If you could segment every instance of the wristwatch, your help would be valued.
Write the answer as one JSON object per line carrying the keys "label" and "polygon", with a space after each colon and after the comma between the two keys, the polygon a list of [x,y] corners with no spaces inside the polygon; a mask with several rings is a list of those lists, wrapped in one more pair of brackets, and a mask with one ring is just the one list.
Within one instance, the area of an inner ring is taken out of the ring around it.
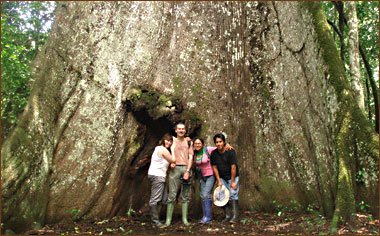
{"label": "wristwatch", "polygon": [[187,169],[186,168],[186,172],[189,172],[191,170]]}

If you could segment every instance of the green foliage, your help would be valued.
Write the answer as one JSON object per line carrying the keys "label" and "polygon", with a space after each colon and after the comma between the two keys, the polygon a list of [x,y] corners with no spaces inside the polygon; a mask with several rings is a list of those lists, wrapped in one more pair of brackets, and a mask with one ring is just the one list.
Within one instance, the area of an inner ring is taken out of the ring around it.
{"label": "green foliage", "polygon": [[56,2],[43,2],[1,1],[1,98],[1,104],[2,142],[12,128],[16,125],[18,116],[24,110],[30,93],[31,85],[31,75],[29,68],[30,64],[46,40],[50,29],[54,14]]}
{"label": "green foliage", "polygon": [[359,38],[364,50],[367,51],[368,59],[374,66],[373,68],[377,68],[375,66],[378,65],[379,51],[379,1],[357,1],[356,4],[357,14],[359,21]]}
{"label": "green foliage", "polygon": [[283,212],[283,205],[278,203],[274,200],[273,202],[273,206],[274,205],[277,212],[277,215],[280,216],[281,216],[281,215]]}
{"label": "green foliage", "polygon": [[321,225],[325,225],[326,223],[326,218],[324,216],[320,215],[317,215],[319,216],[315,218],[313,224],[315,225],[319,225],[317,226]]}
{"label": "green foliage", "polygon": [[249,218],[245,218],[239,221],[244,225],[248,223],[254,222],[253,221],[253,219]]}
{"label": "green foliage", "polygon": [[308,204],[307,208],[305,210],[306,213],[317,214],[319,215],[319,211],[316,209],[320,208],[318,207],[314,204]]}
{"label": "green foliage", "polygon": [[358,205],[359,210],[362,212],[368,213],[370,208],[370,205],[366,203],[363,201],[361,201]]}
{"label": "green foliage", "polygon": [[[367,57],[369,63],[374,73],[374,78],[376,82],[377,92],[379,95],[379,78],[378,74],[379,70],[379,1],[357,1],[356,4],[357,14],[359,21],[359,37],[360,43]],[[374,123],[374,117],[375,112],[374,105],[374,101],[371,95],[369,101],[366,101],[367,105],[369,103],[372,115],[371,119]],[[368,77],[363,63],[361,63],[361,71],[363,83],[365,83],[365,78]]]}
{"label": "green foliage", "polygon": [[81,216],[80,214],[81,210],[79,209],[72,209],[70,213],[71,213],[71,217],[74,222],[77,221],[87,218],[85,216]]}
{"label": "green foliage", "polygon": [[[359,38],[360,44],[374,73],[374,79],[376,80],[377,92],[379,91],[378,83],[379,84],[378,76],[379,60],[378,62],[379,54],[379,1],[356,1],[356,8],[358,20],[359,32]],[[322,2],[322,7],[327,19],[332,22],[338,29],[338,24],[339,16],[332,2],[328,1]],[[344,64],[347,73],[349,73],[348,69],[349,59],[347,43],[348,44],[347,40],[348,30],[346,25],[343,32],[344,36],[344,42],[345,46],[344,51]],[[368,101],[364,101],[367,105],[369,103],[372,116],[370,119],[374,125],[374,113],[375,115],[374,101],[371,94]],[[367,77],[368,77],[363,63],[361,63],[361,78],[364,91],[366,89],[364,85]],[[331,33],[335,41],[337,48],[340,48],[340,41],[339,37],[332,27],[330,27]],[[366,94],[367,90],[363,93]],[[348,75],[347,78],[351,78]]]}
{"label": "green foliage", "polygon": [[126,214],[129,218],[133,212],[134,213],[136,212],[132,209],[129,209],[127,213],[126,211]]}
{"label": "green foliage", "polygon": [[[378,64],[379,52],[379,37],[378,33],[379,25],[379,1],[357,1],[356,4],[357,15],[359,22],[359,40],[361,45],[366,52],[368,59],[373,66],[371,68],[376,68]],[[322,2],[322,7],[327,19],[334,23],[338,28],[338,13],[335,9],[333,3],[329,1]],[[340,43],[339,38],[333,29],[331,27],[331,32],[336,42],[338,48],[340,48]],[[344,41],[347,48],[347,27],[345,27],[344,35],[345,39]],[[348,61],[348,56],[346,56],[346,57]]]}
{"label": "green foliage", "polygon": [[363,169],[357,171],[356,174],[355,182],[356,181],[358,183],[364,183],[367,173],[365,168],[361,168]]}
{"label": "green foliage", "polygon": [[127,235],[133,233],[133,230],[131,229],[126,232],[122,234],[124,235]]}
{"label": "green foliage", "polygon": [[272,202],[276,210],[277,214],[277,216],[281,216],[284,213],[291,213],[296,212],[300,209],[300,205],[298,204],[296,200],[290,200],[288,204],[284,205],[280,203],[276,202],[276,200],[275,200]]}

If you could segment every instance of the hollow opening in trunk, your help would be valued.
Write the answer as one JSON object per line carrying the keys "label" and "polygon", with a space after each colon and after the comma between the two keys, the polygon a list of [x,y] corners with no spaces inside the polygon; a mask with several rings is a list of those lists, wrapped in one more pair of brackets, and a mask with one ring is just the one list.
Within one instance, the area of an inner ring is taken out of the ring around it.
{"label": "hollow opening in trunk", "polygon": [[[199,122],[189,124],[189,119],[180,112],[173,112],[169,115],[165,115],[159,118],[153,118],[151,114],[158,114],[148,106],[142,108],[140,103],[137,110],[134,104],[128,101],[126,105],[128,110],[135,118],[138,123],[141,134],[139,137],[143,140],[143,145],[138,149],[130,160],[126,162],[122,168],[120,179],[114,200],[110,216],[123,215],[141,210],[143,212],[147,211],[149,207],[148,204],[150,196],[150,182],[147,176],[148,171],[152,154],[158,142],[165,133],[169,133],[175,136],[174,125],[179,121],[185,121],[188,127],[191,126],[187,133],[191,138],[199,134],[201,127]],[[158,107],[153,109],[160,109]]]}

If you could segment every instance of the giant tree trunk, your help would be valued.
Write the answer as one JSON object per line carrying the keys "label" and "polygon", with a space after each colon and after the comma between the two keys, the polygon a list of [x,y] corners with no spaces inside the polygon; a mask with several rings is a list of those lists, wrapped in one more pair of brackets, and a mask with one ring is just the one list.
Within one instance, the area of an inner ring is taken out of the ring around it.
{"label": "giant tree trunk", "polygon": [[[331,217],[335,208],[342,165],[352,179],[356,168],[365,167],[368,173],[359,187],[352,180],[342,183],[358,198],[370,203],[376,213],[378,208],[378,151],[376,134],[368,129],[369,125],[362,113],[357,113],[357,106],[344,76],[343,67],[328,31],[319,3],[275,2],[70,2],[59,4],[52,32],[35,63],[35,83],[26,109],[17,127],[2,147],[2,219],[7,228],[27,229],[35,221],[43,223],[64,221],[73,218],[72,209],[88,217],[106,217],[125,213],[128,209],[141,210],[148,202],[150,185],[146,175],[154,145],[163,133],[171,131],[174,122],[184,118],[189,126],[189,134],[203,136],[208,145],[213,145],[212,136],[218,132],[226,132],[228,141],[237,149],[240,169],[240,204],[243,209],[262,211],[274,211],[273,199],[285,205],[295,199],[304,209],[310,204],[318,205],[322,213]],[[200,206],[200,202],[192,201],[193,206]]]}

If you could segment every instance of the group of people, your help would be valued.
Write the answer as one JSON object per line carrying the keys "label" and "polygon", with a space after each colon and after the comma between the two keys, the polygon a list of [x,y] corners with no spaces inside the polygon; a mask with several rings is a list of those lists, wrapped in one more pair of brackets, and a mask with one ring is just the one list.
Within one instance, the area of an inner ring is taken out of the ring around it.
{"label": "group of people", "polygon": [[[239,171],[236,153],[230,145],[226,143],[224,134],[216,134],[213,139],[216,147],[208,147],[204,145],[204,140],[198,137],[193,138],[191,142],[185,137],[186,131],[186,127],[184,123],[178,123],[174,128],[177,138],[167,133],[162,137],[155,149],[152,155],[151,163],[148,172],[148,177],[151,182],[151,195],[149,203],[152,224],[159,227],[167,227],[171,224],[174,205],[179,188],[181,187],[181,191],[180,196],[182,208],[182,221],[185,226],[189,225],[187,218],[192,172],[193,163],[199,172],[200,188],[200,195],[202,202],[203,216],[199,223],[209,223],[212,219],[212,191],[216,181],[218,187],[225,186],[229,191],[229,201],[223,207],[225,214],[225,221],[232,223],[237,222],[238,212]],[[167,198],[167,203],[166,222],[164,224],[159,221],[159,213],[158,208],[159,204],[165,204],[165,198],[166,188],[165,179],[169,168],[169,176],[168,180],[169,192]]]}

